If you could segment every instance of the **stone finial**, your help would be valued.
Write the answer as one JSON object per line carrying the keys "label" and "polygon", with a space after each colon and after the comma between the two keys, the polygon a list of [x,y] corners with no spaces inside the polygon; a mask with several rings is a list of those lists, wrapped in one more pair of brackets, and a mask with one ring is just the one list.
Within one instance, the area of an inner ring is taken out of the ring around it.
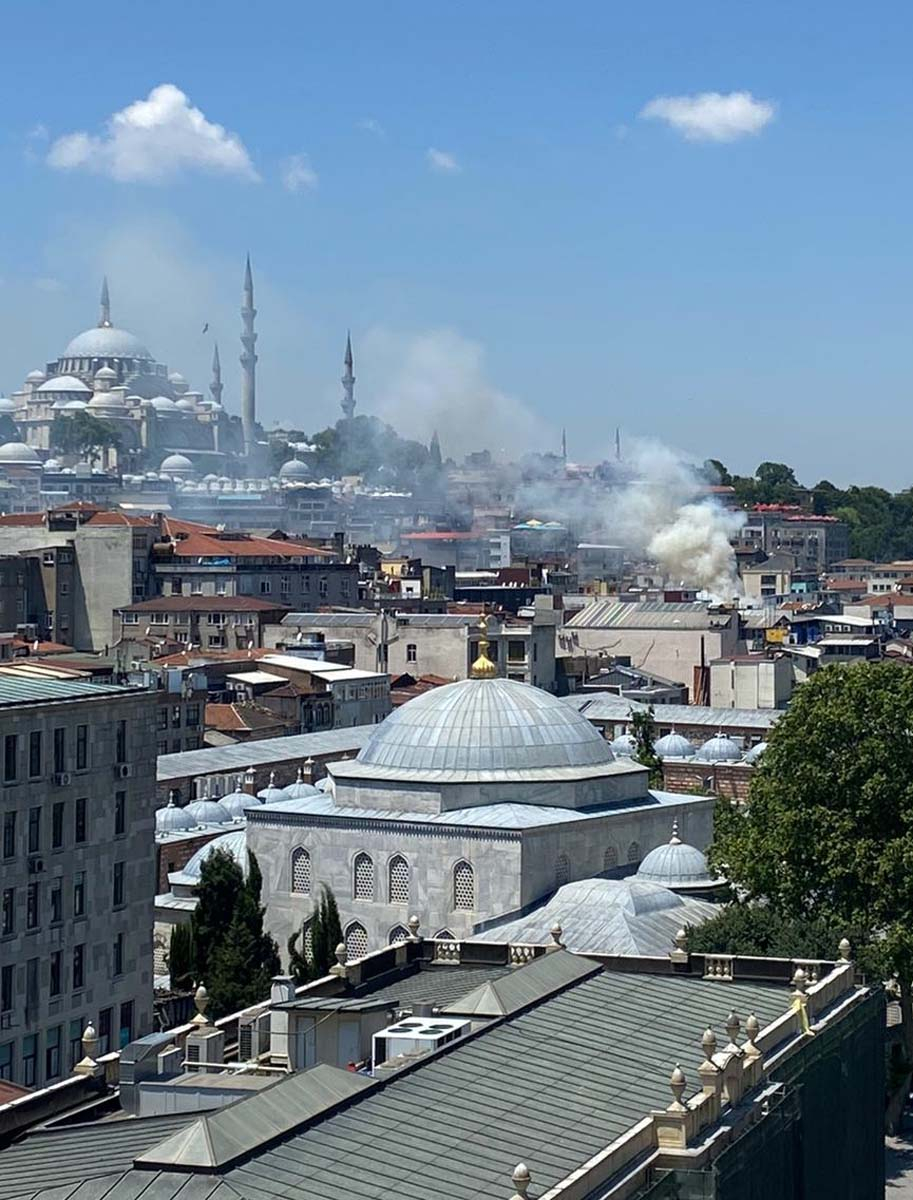
{"label": "stone finial", "polygon": [[680,1064],[676,1064],[670,1076],[669,1084],[673,1095],[673,1101],[670,1105],[667,1111],[674,1112],[682,1112],[686,1111],[686,1107],[682,1100],[687,1081]]}
{"label": "stone finial", "polygon": [[734,1011],[730,1011],[725,1024],[726,1031],[729,1038],[729,1042],[725,1048],[726,1052],[733,1053],[740,1049],[737,1040],[739,1034],[741,1023],[740,1019]]}
{"label": "stone finial", "polygon": [[807,975],[803,968],[797,967],[792,979],[794,995],[805,996],[807,988]]}
{"label": "stone finial", "polygon": [[329,973],[334,975],[346,977],[347,949],[344,942],[340,942],[336,947],[334,953],[337,962],[329,968]]}
{"label": "stone finial", "polygon": [[411,941],[419,941],[419,935],[420,921],[418,916],[414,914],[408,919],[407,925]]}
{"label": "stone finial", "polygon": [[701,1040],[701,1044],[706,1060],[712,1063],[713,1057],[717,1050],[717,1041],[713,1029],[708,1027],[705,1031]]}
{"label": "stone finial", "polygon": [[205,1026],[210,1022],[205,1014],[210,1002],[207,990],[201,981],[196,989],[194,996],[194,1001],[197,1012],[196,1016],[192,1019],[192,1023],[199,1026]]}
{"label": "stone finial", "polygon": [[673,963],[688,963],[688,958],[687,945],[688,937],[687,930],[683,927],[678,929],[673,939],[674,946],[669,955],[670,959]]}
{"label": "stone finial", "polygon": [[556,923],[550,930],[550,934],[553,942],[547,948],[548,952],[566,948],[562,940],[562,935],[563,931],[560,924]]}
{"label": "stone finial", "polygon": [[81,1046],[83,1053],[83,1059],[77,1063],[73,1069],[76,1074],[97,1076],[104,1070],[96,1061],[96,1056],[98,1051],[99,1041],[94,1025],[90,1021],[84,1030],[81,1041]]}
{"label": "stone finial", "polygon": [[851,951],[852,949],[850,941],[846,937],[842,937],[838,945],[838,950],[840,955],[839,962],[843,964],[851,962]]}
{"label": "stone finial", "polygon": [[754,1013],[750,1013],[747,1018],[745,1024],[745,1030],[747,1039],[743,1046],[743,1049],[746,1059],[752,1060],[761,1057],[761,1052],[757,1045],[755,1040],[760,1032],[760,1024],[758,1019]]}
{"label": "stone finial", "polygon": [[514,1169],[511,1177],[515,1192],[511,1200],[526,1200],[531,1181],[531,1175],[527,1166],[523,1163],[519,1163]]}

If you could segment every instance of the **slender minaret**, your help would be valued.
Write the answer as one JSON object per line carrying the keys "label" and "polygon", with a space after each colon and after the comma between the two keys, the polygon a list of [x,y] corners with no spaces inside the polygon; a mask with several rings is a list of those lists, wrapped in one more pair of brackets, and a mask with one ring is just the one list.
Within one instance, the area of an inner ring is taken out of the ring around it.
{"label": "slender minaret", "polygon": [[244,442],[245,454],[250,455],[254,447],[256,415],[256,365],[258,357],[255,351],[257,336],[254,330],[254,320],[258,311],[254,308],[253,287],[249,254],[246,261],[241,314],[242,318],[242,329],[241,340],[243,348],[240,361],[242,367],[241,390],[241,414]]}
{"label": "slender minaret", "polygon": [[567,448],[566,429],[562,428],[562,432],[561,447],[562,459],[566,464],[567,458]]}
{"label": "slender minaret", "polygon": [[100,315],[98,325],[101,329],[111,327],[110,310],[110,303],[107,276],[103,277],[100,301]]}
{"label": "slender minaret", "polygon": [[218,344],[214,342],[214,350],[212,362],[212,377],[209,389],[213,403],[221,405],[222,401],[223,386],[221,376],[221,370]]}
{"label": "slender minaret", "polygon": [[616,427],[615,440],[616,461],[621,461],[621,450],[620,427]]}
{"label": "slender minaret", "polygon": [[341,406],[347,420],[351,420],[354,415],[355,406],[354,391],[355,377],[353,371],[353,358],[350,334],[347,333],[347,340],[344,361],[344,374],[341,380],[344,391],[344,395]]}

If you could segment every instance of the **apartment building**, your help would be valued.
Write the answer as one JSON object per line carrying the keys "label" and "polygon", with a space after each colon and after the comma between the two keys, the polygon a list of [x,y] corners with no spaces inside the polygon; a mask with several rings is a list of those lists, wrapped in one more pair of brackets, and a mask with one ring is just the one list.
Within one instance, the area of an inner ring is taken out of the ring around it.
{"label": "apartment building", "polygon": [[151,639],[197,646],[202,649],[244,649],[261,647],[264,625],[278,623],[289,609],[271,600],[253,596],[170,595],[139,602],[114,610],[113,618],[112,645],[117,646],[136,642],[138,651]]}
{"label": "apartment building", "polygon": [[152,1024],[153,841],[155,800],[155,694],[149,690],[74,679],[26,677],[0,668],[0,1004],[0,1078],[33,1088],[66,1076],[81,1053],[79,1038],[91,1019],[106,1050],[112,1050],[149,1031]]}

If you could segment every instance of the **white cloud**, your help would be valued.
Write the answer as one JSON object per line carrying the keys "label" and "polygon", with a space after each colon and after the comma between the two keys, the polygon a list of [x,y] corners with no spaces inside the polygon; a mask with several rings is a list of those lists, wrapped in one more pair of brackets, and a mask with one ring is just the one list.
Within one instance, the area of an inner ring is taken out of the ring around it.
{"label": "white cloud", "polygon": [[688,96],[658,96],[647,103],[639,114],[641,118],[663,120],[688,140],[701,141],[731,142],[744,136],[757,134],[774,118],[775,106],[771,101],[757,100],[749,91],[727,93],[709,92]]}
{"label": "white cloud", "polygon": [[174,85],[166,83],[153,88],[145,100],[137,100],[107,119],[105,131],[99,135],[78,131],[60,137],[50,147],[46,161],[52,168],[64,170],[83,169],[121,181],[159,182],[175,176],[185,170],[200,170],[226,174],[249,180],[259,179],[247,150],[239,137],[207,119],[201,110],[192,106],[187,95]]}
{"label": "white cloud", "polygon": [[426,159],[431,170],[443,174],[455,174],[460,172],[462,168],[454,154],[431,147],[426,151]]}
{"label": "white cloud", "polygon": [[307,191],[316,189],[318,182],[318,176],[306,154],[295,154],[284,159],[280,165],[280,173],[283,186],[289,192],[296,193],[303,190]]}
{"label": "white cloud", "polygon": [[381,139],[385,138],[386,132],[382,125],[375,118],[363,118],[357,122],[357,128],[365,132],[367,132]]}

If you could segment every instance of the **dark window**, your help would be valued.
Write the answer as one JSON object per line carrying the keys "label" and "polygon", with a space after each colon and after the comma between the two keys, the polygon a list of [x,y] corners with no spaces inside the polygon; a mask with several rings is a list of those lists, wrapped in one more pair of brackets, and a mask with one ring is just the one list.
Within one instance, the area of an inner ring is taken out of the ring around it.
{"label": "dark window", "polygon": [[28,853],[32,854],[40,851],[41,837],[41,809],[38,805],[29,809],[28,824]]}
{"label": "dark window", "polygon": [[73,913],[74,917],[84,916],[85,910],[85,872],[78,872],[74,878],[73,903]]}
{"label": "dark window", "polygon": [[11,1081],[13,1077],[13,1061],[14,1042],[7,1042],[0,1045],[0,1079],[8,1081]]}
{"label": "dark window", "polygon": [[28,771],[30,779],[38,777],[42,774],[43,756],[42,734],[41,731],[36,730],[29,733],[29,767]]}
{"label": "dark window", "polygon": [[69,1030],[69,1057],[68,1066],[71,1071],[82,1058],[82,1034],[85,1027],[83,1021],[79,1018],[70,1021]]}
{"label": "dark window", "polygon": [[64,824],[65,801],[59,801],[54,803],[52,810],[52,849],[58,849],[63,846],[64,834],[63,830]]}
{"label": "dark window", "polygon": [[51,923],[58,923],[62,921],[62,881],[59,877],[52,881],[50,888],[51,912]]}
{"label": "dark window", "polygon": [[54,772],[59,774],[66,771],[66,727],[59,727],[54,729],[53,740]]}
{"label": "dark window", "polygon": [[411,643],[407,643],[406,650],[406,661],[409,663],[413,663],[417,662],[417,644]]}
{"label": "dark window", "polygon": [[30,882],[27,887],[27,906],[26,925],[27,929],[34,929],[39,925],[40,919],[40,901],[39,884],[36,882]]}
{"label": "dark window", "polygon": [[73,949],[73,959],[72,990],[75,991],[81,990],[84,986],[84,978],[85,948],[84,944],[77,944]]}
{"label": "dark window", "polygon": [[167,730],[168,726],[168,710],[166,706],[160,705],[157,711],[157,729],[160,731]]}
{"label": "dark window", "polygon": [[50,996],[56,996],[60,995],[62,988],[61,974],[62,952],[58,950],[51,953],[50,960]]}
{"label": "dark window", "polygon": [[34,1087],[36,1082],[37,1060],[37,1034],[24,1037],[22,1047],[23,1069],[23,1084],[27,1087]]}
{"label": "dark window", "polygon": [[119,861],[114,863],[113,878],[113,905],[115,908],[124,905],[124,861]]}
{"label": "dark window", "polygon": [[15,890],[12,888],[5,888],[2,895],[2,912],[0,912],[0,934],[4,935],[12,935],[15,931]]}
{"label": "dark window", "polygon": [[9,811],[4,814],[3,825],[3,858],[10,858],[14,856],[16,852],[16,812]]}
{"label": "dark window", "polygon": [[120,1009],[120,1047],[122,1048],[127,1045],[133,1038],[133,1001],[128,1001],[121,1004]]}
{"label": "dark window", "polygon": [[106,1055],[111,1049],[110,1044],[112,1021],[112,1008],[107,1008],[99,1011],[99,1021],[97,1030],[99,1041],[99,1052]]}
{"label": "dark window", "polygon": [[125,832],[126,818],[126,791],[117,791],[115,795],[114,832],[114,836],[122,836]]}
{"label": "dark window", "polygon": [[181,728],[181,720],[182,714],[180,705],[173,705],[171,709],[171,728]]}
{"label": "dark window", "polygon": [[8,964],[3,966],[0,972],[0,1011],[6,1012],[11,1010],[13,1006],[13,974],[14,968],[12,964]]}
{"label": "dark window", "polygon": [[4,739],[4,782],[15,782],[18,772],[18,736],[14,734],[7,734]]}
{"label": "dark window", "polygon": [[116,732],[115,761],[119,764],[125,763],[127,755],[127,721],[122,719],[117,721]]}
{"label": "dark window", "polygon": [[86,841],[87,833],[87,799],[84,797],[78,797],[75,802],[74,839],[76,843],[82,843]]}
{"label": "dark window", "polygon": [[186,718],[185,722],[188,727],[192,726],[195,727],[200,724],[201,714],[201,708],[199,703],[188,704],[186,711]]}
{"label": "dark window", "polygon": [[55,1079],[60,1073],[60,1058],[61,1026],[56,1026],[47,1030],[46,1035],[45,1064],[45,1079]]}
{"label": "dark window", "polygon": [[112,969],[112,974],[116,977],[123,974],[123,946],[124,938],[123,933],[119,933],[114,942],[112,948]]}
{"label": "dark window", "polygon": [[77,726],[76,737],[76,770],[83,770],[87,768],[88,764],[88,725],[81,724]]}

